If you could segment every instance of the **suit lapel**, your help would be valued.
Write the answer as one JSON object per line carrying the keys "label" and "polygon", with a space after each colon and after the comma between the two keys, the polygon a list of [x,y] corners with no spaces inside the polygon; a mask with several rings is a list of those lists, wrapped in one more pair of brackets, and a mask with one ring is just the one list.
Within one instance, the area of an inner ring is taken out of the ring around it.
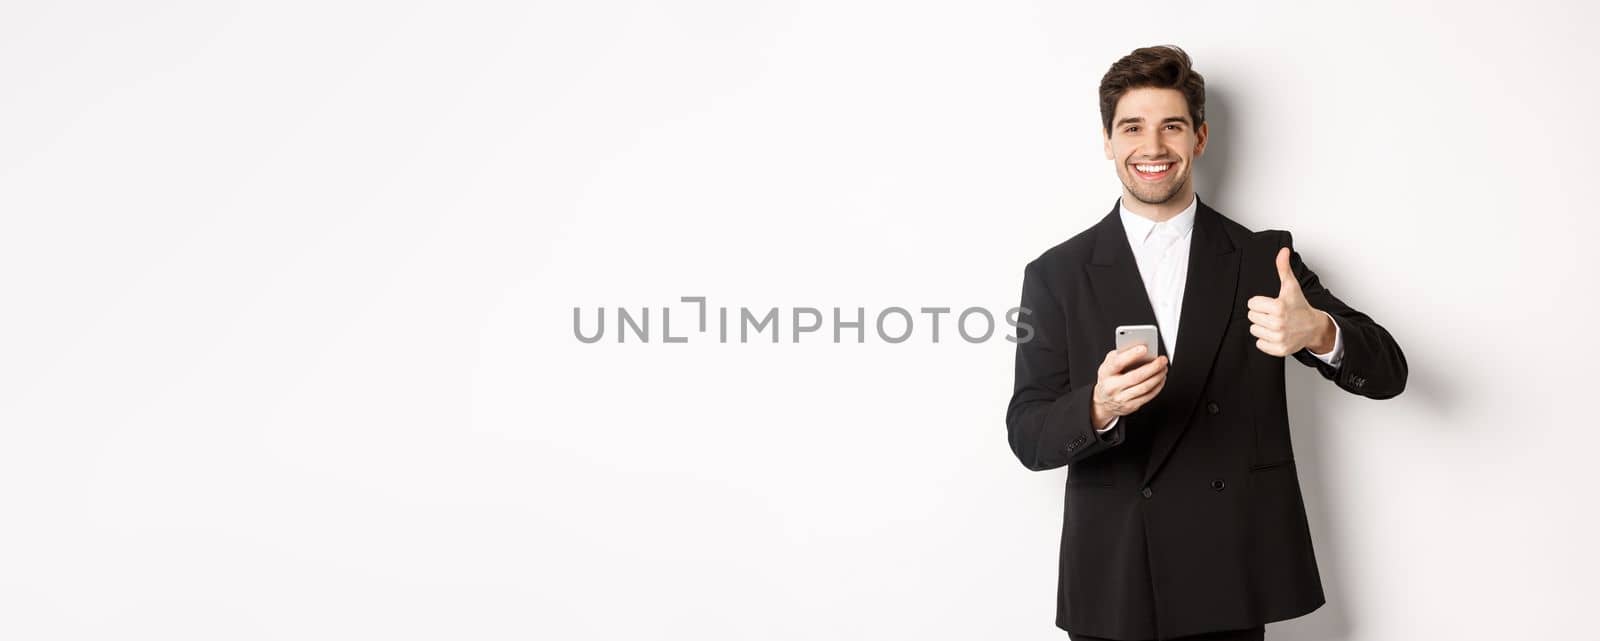
{"label": "suit lapel", "polygon": [[1123,325],[1157,324],[1156,319],[1118,212],[1118,206],[1113,206],[1111,212],[1096,225],[1096,239],[1091,261],[1086,267],[1096,303],[1108,327]]}
{"label": "suit lapel", "polygon": [[[1166,460],[1188,426],[1229,321],[1237,286],[1240,252],[1228,235],[1218,213],[1199,201],[1190,243],[1189,261],[1176,348],[1185,358],[1173,360],[1166,386],[1139,414],[1154,417],[1134,429],[1153,429],[1151,450],[1142,484],[1147,484]],[[1116,206],[1097,226],[1092,262],[1086,265],[1094,297],[1107,326],[1142,324],[1158,324],[1119,216]]]}
{"label": "suit lapel", "polygon": [[1189,426],[1200,395],[1213,368],[1223,335],[1229,322],[1237,287],[1241,252],[1228,235],[1217,212],[1200,202],[1197,209],[1190,250],[1186,285],[1181,310],[1177,352],[1185,357],[1173,361],[1166,387],[1152,404],[1158,405],[1162,419],[1155,422],[1152,448],[1142,484],[1149,484]]}

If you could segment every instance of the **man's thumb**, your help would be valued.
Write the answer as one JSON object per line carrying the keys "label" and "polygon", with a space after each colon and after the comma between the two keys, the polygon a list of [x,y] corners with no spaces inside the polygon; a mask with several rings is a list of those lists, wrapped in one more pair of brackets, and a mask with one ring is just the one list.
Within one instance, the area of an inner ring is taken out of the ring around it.
{"label": "man's thumb", "polygon": [[1291,250],[1285,246],[1278,253],[1276,259],[1276,266],[1280,281],[1280,296],[1291,291],[1296,291],[1299,289],[1298,280],[1294,275],[1290,267],[1290,260]]}

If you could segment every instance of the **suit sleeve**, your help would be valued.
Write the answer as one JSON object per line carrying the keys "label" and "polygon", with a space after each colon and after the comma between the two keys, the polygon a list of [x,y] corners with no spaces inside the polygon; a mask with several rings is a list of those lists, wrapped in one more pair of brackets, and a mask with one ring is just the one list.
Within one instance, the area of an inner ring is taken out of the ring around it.
{"label": "suit sleeve", "polygon": [[1092,425],[1091,406],[1095,379],[1070,381],[1064,301],[1057,298],[1036,263],[1030,263],[1025,270],[1019,320],[1031,326],[1031,334],[1019,328],[1016,350],[1014,386],[1006,417],[1010,446],[1022,464],[1030,470],[1041,471],[1065,466],[1102,452],[1123,442],[1124,428],[1121,421],[1105,433],[1097,433]]}
{"label": "suit sleeve", "polygon": [[1344,354],[1338,366],[1329,365],[1314,356],[1307,348],[1292,354],[1297,360],[1316,369],[1325,378],[1348,392],[1374,399],[1385,399],[1397,396],[1404,390],[1408,374],[1407,364],[1402,350],[1388,331],[1367,315],[1347,305],[1321,284],[1317,275],[1306,266],[1297,252],[1293,250],[1292,235],[1285,231],[1283,235],[1283,245],[1291,248],[1290,265],[1307,300],[1315,308],[1328,313],[1335,322],[1343,342]]}

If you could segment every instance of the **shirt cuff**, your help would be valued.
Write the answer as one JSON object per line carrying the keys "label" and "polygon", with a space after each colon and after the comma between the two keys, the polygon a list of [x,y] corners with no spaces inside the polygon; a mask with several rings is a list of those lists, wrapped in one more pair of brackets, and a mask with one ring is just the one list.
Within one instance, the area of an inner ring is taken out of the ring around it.
{"label": "shirt cuff", "polygon": [[1097,429],[1096,430],[1097,433],[1102,434],[1108,432],[1115,427],[1120,419],[1120,416],[1114,418],[1106,427]]}
{"label": "shirt cuff", "polygon": [[1336,335],[1333,348],[1327,354],[1319,354],[1315,352],[1311,352],[1316,358],[1333,367],[1338,367],[1344,355],[1344,346],[1342,338],[1342,330],[1339,325],[1328,312],[1323,311],[1334,325],[1336,329]]}

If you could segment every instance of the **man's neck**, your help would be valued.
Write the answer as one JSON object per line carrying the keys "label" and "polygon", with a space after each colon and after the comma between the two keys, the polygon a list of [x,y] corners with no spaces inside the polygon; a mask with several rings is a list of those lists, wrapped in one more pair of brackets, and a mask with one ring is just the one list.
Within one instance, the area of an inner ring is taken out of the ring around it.
{"label": "man's neck", "polygon": [[1125,188],[1121,200],[1121,206],[1131,213],[1156,222],[1164,222],[1183,212],[1194,201],[1195,195],[1192,189],[1185,189],[1164,203],[1158,204],[1145,203],[1132,196]]}

